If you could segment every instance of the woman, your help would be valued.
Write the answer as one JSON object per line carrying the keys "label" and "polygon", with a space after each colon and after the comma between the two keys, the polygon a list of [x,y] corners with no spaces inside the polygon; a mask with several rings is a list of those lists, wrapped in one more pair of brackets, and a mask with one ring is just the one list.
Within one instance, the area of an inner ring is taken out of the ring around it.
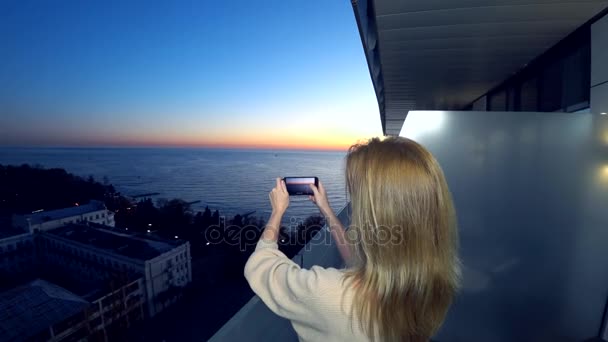
{"label": "woman", "polygon": [[289,204],[289,197],[284,183],[279,179],[269,195],[273,211],[256,249],[245,266],[245,276],[254,291],[273,312],[290,320],[301,341],[428,341],[439,329],[457,290],[460,269],[457,253],[457,233],[451,196],[439,164],[429,152],[416,142],[399,136],[383,139],[373,138],[365,144],[352,146],[346,158],[346,179],[352,207],[351,224],[347,233],[330,206],[322,183],[317,187],[311,185],[314,195],[310,197],[325,218],[334,239],[348,267],[340,270],[315,266],[308,270],[302,269],[278,250],[277,243],[281,219]]}

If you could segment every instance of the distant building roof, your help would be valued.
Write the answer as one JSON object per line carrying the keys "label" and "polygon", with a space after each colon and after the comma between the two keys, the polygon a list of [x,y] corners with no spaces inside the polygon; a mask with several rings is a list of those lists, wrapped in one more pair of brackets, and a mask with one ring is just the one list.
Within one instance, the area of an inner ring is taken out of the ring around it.
{"label": "distant building roof", "polygon": [[107,209],[102,201],[92,200],[89,203],[68,208],[53,210],[37,212],[32,214],[24,215],[23,217],[30,220],[31,224],[40,224],[48,221],[59,220],[65,218],[82,215],[92,212]]}
{"label": "distant building roof", "polygon": [[131,258],[145,261],[151,259],[171,250],[183,242],[172,241],[168,240],[163,241],[148,239],[137,236],[129,235],[106,229],[82,224],[72,224],[50,230],[47,232],[67,239]]}
{"label": "distant building roof", "polygon": [[43,280],[36,280],[28,284],[0,293],[0,340],[5,341],[27,340],[50,326],[58,323],[82,311],[90,304],[85,300],[58,286]]}

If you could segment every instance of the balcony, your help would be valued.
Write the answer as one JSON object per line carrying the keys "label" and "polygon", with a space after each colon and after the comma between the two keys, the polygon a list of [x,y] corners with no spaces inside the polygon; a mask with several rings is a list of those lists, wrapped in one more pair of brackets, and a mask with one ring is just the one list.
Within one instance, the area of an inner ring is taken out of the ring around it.
{"label": "balcony", "polygon": [[[608,198],[608,115],[555,113],[466,112],[410,112],[407,117],[405,134],[410,134],[432,152],[442,166],[453,195],[458,217],[463,273],[462,287],[436,339],[440,341],[581,341],[600,336],[608,341],[605,311],[608,279],[608,216],[606,209]],[[294,341],[298,339],[288,322],[274,314],[255,296],[211,338],[211,342],[276,341]],[[334,244],[313,243],[293,258],[306,269],[314,265],[341,267],[341,260]],[[314,241],[328,237],[328,230],[322,229]],[[343,223],[348,223],[347,210],[342,210],[339,216]]]}

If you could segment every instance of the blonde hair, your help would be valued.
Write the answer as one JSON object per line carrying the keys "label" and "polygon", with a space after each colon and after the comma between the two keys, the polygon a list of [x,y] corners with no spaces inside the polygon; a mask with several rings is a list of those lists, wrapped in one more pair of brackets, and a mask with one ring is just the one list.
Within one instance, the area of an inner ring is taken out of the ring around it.
{"label": "blonde hair", "polygon": [[346,179],[352,205],[351,225],[348,234],[351,239],[354,258],[345,279],[352,282],[355,291],[353,311],[362,322],[362,328],[371,340],[392,341],[428,341],[441,326],[458,287],[460,270],[455,214],[450,193],[441,168],[433,156],[424,147],[409,139],[398,137],[391,137],[381,140],[375,137],[364,144],[355,145],[350,148],[346,161]]}

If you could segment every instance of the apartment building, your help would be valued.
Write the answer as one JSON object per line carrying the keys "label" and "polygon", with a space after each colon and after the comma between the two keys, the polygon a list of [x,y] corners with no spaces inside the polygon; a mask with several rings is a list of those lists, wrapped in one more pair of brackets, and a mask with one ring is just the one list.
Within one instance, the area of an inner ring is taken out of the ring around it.
{"label": "apartment building", "polygon": [[89,203],[83,204],[77,204],[72,207],[54,210],[43,211],[38,211],[31,214],[23,215],[14,215],[12,220],[14,226],[29,232],[44,231],[60,227],[66,224],[77,223],[85,223],[90,222],[111,227],[115,227],[114,214],[112,211],[108,210],[103,202],[92,199]]}
{"label": "apartment building", "polygon": [[175,302],[192,279],[190,246],[188,241],[160,239],[150,234],[126,234],[112,227],[94,223],[97,213],[86,211],[93,220],[80,223],[69,223],[52,229],[43,223],[42,228],[34,228],[28,232],[23,232],[24,227],[4,232],[0,239],[0,279],[30,279],[12,288],[8,282],[3,282],[0,292],[0,341],[24,340],[76,341],[93,336],[98,340],[109,341],[118,327],[125,328],[135,321],[154,316]]}

